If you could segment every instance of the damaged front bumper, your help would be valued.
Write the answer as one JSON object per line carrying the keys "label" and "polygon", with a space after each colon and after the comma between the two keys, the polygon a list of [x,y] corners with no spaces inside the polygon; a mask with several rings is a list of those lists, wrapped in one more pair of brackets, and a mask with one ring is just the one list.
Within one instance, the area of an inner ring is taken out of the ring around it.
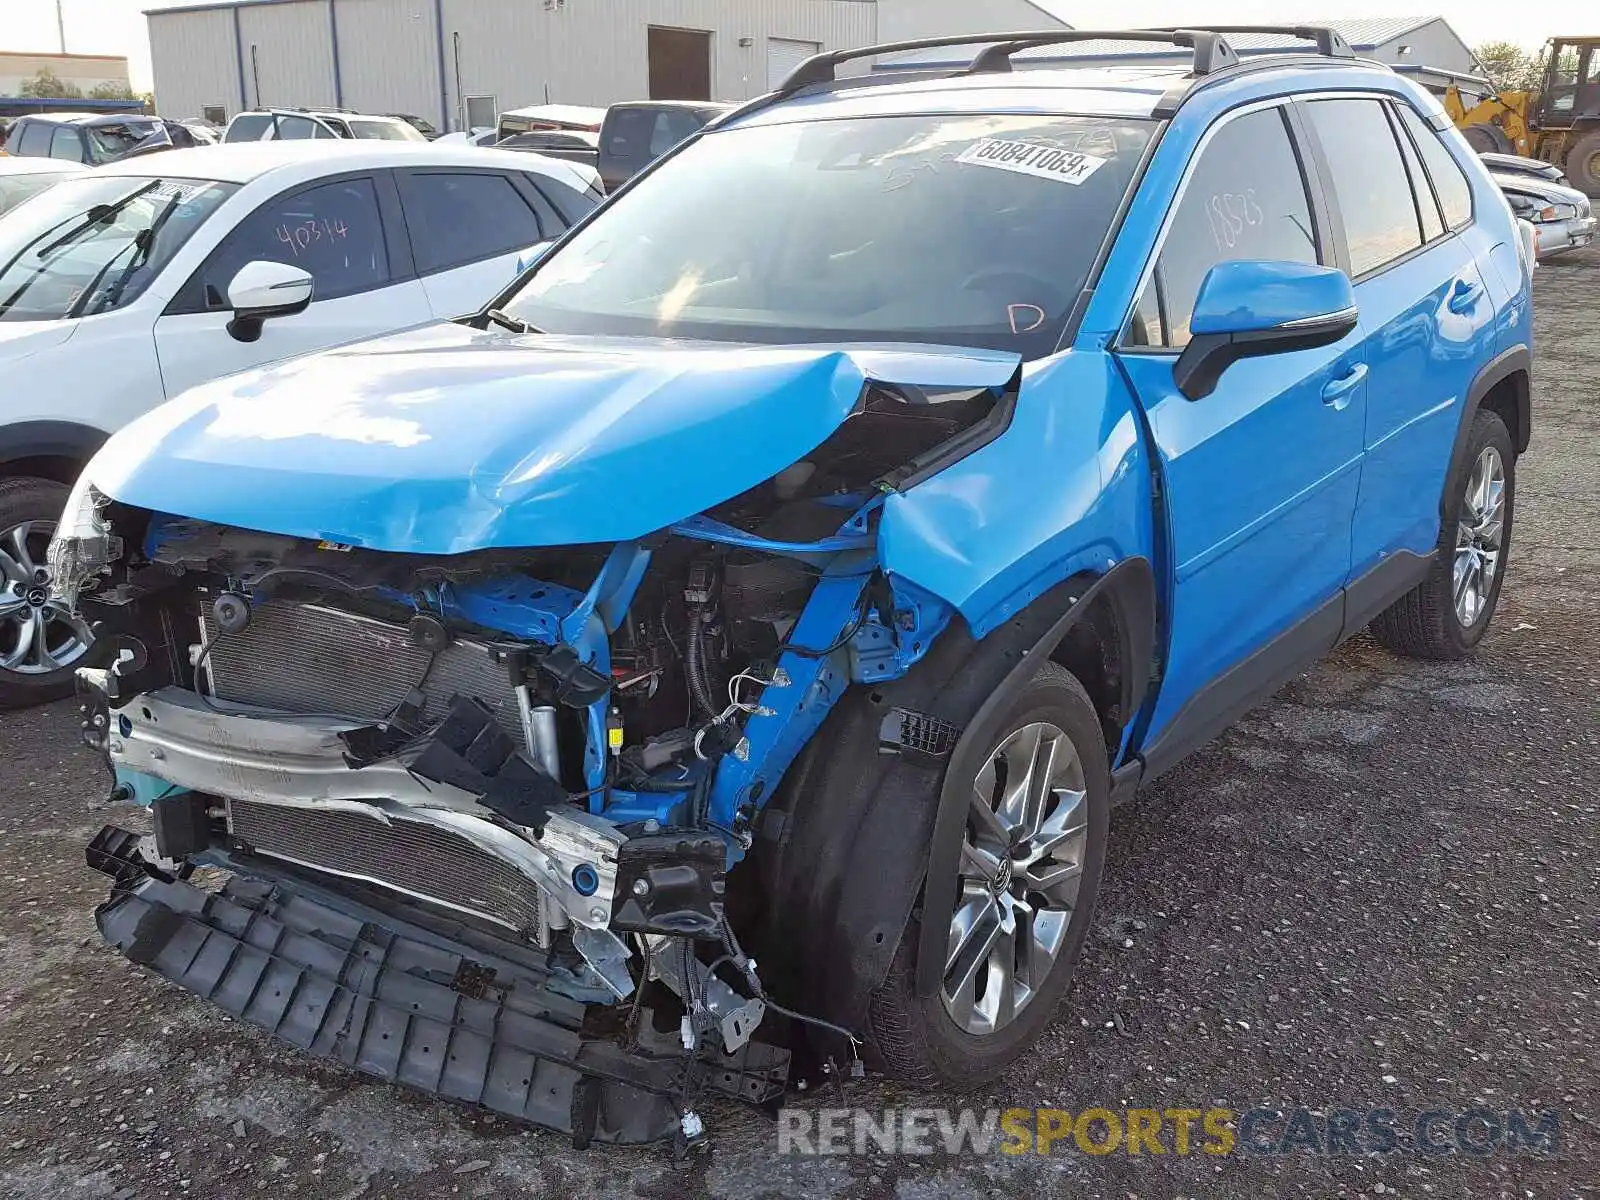
{"label": "damaged front bumper", "polygon": [[656,1033],[649,1007],[638,1007],[621,1031],[593,1030],[589,1006],[564,994],[544,954],[382,895],[331,891],[287,865],[216,851],[204,860],[233,873],[215,893],[165,875],[141,857],[136,834],[108,825],[88,848],[88,864],[114,878],[112,897],[95,911],[100,933],[129,959],[299,1049],[366,1074],[571,1134],[575,1144],[689,1142],[698,1137],[701,1123],[688,1105],[704,1091],[762,1105],[783,1094],[789,1052],[754,1041],[732,1055],[704,1044],[688,1057],[675,1034]]}

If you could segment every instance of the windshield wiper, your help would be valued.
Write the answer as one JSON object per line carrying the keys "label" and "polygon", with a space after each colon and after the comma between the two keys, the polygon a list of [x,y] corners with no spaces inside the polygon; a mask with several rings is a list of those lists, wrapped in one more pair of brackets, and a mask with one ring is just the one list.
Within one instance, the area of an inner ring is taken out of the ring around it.
{"label": "windshield wiper", "polygon": [[42,259],[69,243],[94,226],[105,223],[116,216],[132,202],[157,187],[163,181],[152,180],[117,201],[92,207],[84,220],[38,251],[38,257]]}
{"label": "windshield wiper", "polygon": [[501,327],[518,334],[541,333],[542,331],[517,318],[513,317],[499,309],[487,309],[484,314],[486,319]]}
{"label": "windshield wiper", "polygon": [[[180,199],[176,194],[168,199],[166,206],[146,229],[139,231],[130,242],[135,251],[127,265],[105,292],[105,301],[93,310],[96,314],[116,307],[123,291],[135,271],[149,262],[151,250],[164,225],[177,208]],[[95,295],[100,284],[121,254],[119,249],[99,271],[68,313],[68,318],[82,315]]]}

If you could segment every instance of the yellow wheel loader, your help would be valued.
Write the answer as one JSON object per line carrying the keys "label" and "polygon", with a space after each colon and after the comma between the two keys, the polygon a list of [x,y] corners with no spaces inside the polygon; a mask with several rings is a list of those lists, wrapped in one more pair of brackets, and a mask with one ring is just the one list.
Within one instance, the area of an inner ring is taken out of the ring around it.
{"label": "yellow wheel loader", "polygon": [[1513,153],[1554,163],[1565,171],[1572,184],[1592,197],[1600,197],[1600,36],[1553,38],[1546,48],[1544,78],[1539,92],[1512,90],[1479,99],[1465,95],[1453,84],[1445,95],[1446,110],[1471,145],[1479,152]]}

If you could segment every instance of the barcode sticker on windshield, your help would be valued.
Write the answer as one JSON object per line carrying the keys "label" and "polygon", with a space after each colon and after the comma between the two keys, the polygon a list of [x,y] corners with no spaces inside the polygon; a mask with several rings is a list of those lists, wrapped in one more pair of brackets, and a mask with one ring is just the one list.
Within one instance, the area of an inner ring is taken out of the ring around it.
{"label": "barcode sticker on windshield", "polygon": [[999,139],[985,139],[970,147],[958,157],[957,162],[996,168],[1076,185],[1081,183],[1109,160],[1088,154],[1030,142]]}

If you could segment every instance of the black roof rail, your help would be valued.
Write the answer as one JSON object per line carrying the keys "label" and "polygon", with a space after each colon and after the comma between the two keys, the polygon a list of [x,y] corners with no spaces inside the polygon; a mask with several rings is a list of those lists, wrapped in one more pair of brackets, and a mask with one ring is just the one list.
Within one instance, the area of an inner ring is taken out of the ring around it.
{"label": "black roof rail", "polygon": [[784,97],[812,84],[835,82],[837,67],[849,61],[917,50],[977,45],[986,46],[965,70],[969,73],[1002,72],[1012,70],[1011,55],[1020,51],[1051,45],[1098,40],[1146,41],[1192,48],[1194,52],[1193,73],[1207,75],[1237,62],[1237,56],[1218,30],[1164,29],[1108,30],[1055,30],[957,35],[889,43],[822,53],[805,60],[779,87],[773,96]]}
{"label": "black roof rail", "polygon": [[1329,26],[1252,24],[1224,25],[1204,24],[1183,27],[1187,29],[1202,30],[1222,35],[1242,33],[1277,34],[1315,43],[1318,53],[1324,56],[1343,58],[1355,58],[1355,52],[1343,37],[1334,29]]}

